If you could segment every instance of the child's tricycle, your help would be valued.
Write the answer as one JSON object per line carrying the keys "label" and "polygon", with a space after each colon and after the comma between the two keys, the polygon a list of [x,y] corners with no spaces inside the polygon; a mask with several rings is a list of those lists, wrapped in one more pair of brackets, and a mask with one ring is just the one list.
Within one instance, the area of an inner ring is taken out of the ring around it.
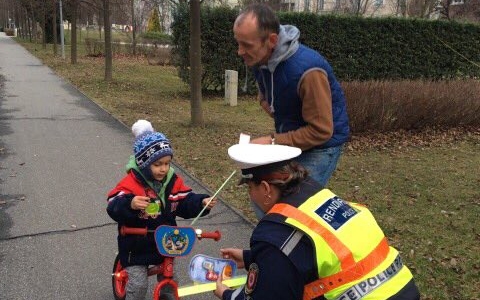
{"label": "child's tricycle", "polygon": [[[196,239],[209,238],[213,239],[217,242],[221,237],[220,231],[208,232],[203,232],[199,229],[195,229],[191,227],[165,226],[160,226],[155,230],[147,230],[147,228],[134,228],[122,226],[120,232],[121,235],[145,235],[153,232],[158,252],[165,257],[164,261],[159,265],[152,266],[148,268],[148,276],[158,275],[153,295],[153,300],[179,300],[179,296],[185,296],[192,293],[192,287],[179,288],[177,283],[174,278],[174,258],[188,255],[192,249]],[[119,255],[116,256],[114,264],[112,278],[113,293],[116,300],[124,300],[126,296],[126,286],[128,279],[128,275],[126,271],[120,263]],[[236,268],[235,262],[227,263],[221,259],[210,259],[209,264],[203,263],[203,267],[207,266],[208,276],[205,277],[209,280],[214,282],[210,284],[204,284],[203,289],[198,286],[194,286],[196,293],[210,291],[215,289],[215,281],[217,277],[212,273],[213,265],[220,266],[225,266],[223,269],[223,274],[233,275]],[[245,282],[245,276],[223,281],[228,286],[238,286]],[[199,257],[197,256],[192,261],[199,261]],[[162,292],[168,290],[168,293]]]}

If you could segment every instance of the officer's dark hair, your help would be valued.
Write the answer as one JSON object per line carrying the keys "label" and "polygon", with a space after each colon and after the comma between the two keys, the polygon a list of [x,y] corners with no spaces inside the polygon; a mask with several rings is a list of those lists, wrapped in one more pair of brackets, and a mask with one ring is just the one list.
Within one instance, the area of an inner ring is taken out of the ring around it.
{"label": "officer's dark hair", "polygon": [[[252,178],[250,181],[254,182],[257,185],[261,183],[261,181],[265,181],[272,185],[276,186],[280,191],[281,196],[283,197],[298,191],[298,184],[305,180],[308,175],[308,171],[301,165],[294,161],[290,161],[288,164],[284,165],[274,172],[268,176],[265,177],[277,177],[274,179],[263,179]],[[276,174],[280,174],[285,176],[271,176]]]}
{"label": "officer's dark hair", "polygon": [[240,25],[244,21],[247,16],[252,16],[256,19],[259,33],[262,38],[266,39],[270,33],[274,33],[279,34],[280,30],[280,23],[278,18],[274,11],[267,5],[263,3],[254,3],[246,7],[237,18],[235,22],[236,25]]}

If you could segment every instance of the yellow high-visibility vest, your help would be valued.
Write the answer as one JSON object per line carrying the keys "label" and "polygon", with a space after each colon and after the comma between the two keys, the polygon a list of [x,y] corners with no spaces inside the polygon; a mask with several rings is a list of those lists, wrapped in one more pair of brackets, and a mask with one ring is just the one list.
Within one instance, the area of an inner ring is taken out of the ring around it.
{"label": "yellow high-visibility vest", "polygon": [[389,245],[383,232],[368,209],[361,205],[344,201],[327,189],[324,189],[310,198],[297,208],[284,203],[276,203],[268,213],[278,213],[288,218],[284,221],[308,235],[314,245],[319,279],[306,285],[304,291],[304,300],[313,299],[322,295],[327,299],[349,300],[354,299],[385,299],[398,293],[413,277],[409,269],[402,263],[398,251]]}

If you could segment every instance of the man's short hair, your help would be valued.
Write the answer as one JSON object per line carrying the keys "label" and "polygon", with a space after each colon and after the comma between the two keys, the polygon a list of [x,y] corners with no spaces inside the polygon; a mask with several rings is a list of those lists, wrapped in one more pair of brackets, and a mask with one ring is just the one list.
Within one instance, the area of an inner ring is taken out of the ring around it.
{"label": "man's short hair", "polygon": [[252,16],[257,19],[257,24],[260,35],[264,38],[268,37],[269,33],[274,33],[279,34],[280,30],[280,23],[278,18],[274,11],[267,5],[263,3],[255,3],[247,6],[241,13],[237,22],[242,23],[244,19],[248,16]]}

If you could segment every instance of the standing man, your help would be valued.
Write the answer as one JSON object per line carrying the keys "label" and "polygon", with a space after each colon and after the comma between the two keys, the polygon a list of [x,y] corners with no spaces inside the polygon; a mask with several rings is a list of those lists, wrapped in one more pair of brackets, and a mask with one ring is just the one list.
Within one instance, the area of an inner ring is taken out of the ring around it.
{"label": "standing man", "polygon": [[233,29],[235,38],[238,44],[238,55],[243,58],[247,66],[252,67],[259,89],[258,97],[262,108],[274,119],[275,132],[268,136],[258,137],[250,142],[260,144],[281,144],[301,148],[303,154],[296,160],[307,168],[311,176],[324,187],[335,169],[344,144],[349,138],[349,128],[345,97],[329,63],[318,52],[299,43],[299,30],[293,25],[281,25],[275,13],[265,4],[254,4],[247,7],[236,19]]}

